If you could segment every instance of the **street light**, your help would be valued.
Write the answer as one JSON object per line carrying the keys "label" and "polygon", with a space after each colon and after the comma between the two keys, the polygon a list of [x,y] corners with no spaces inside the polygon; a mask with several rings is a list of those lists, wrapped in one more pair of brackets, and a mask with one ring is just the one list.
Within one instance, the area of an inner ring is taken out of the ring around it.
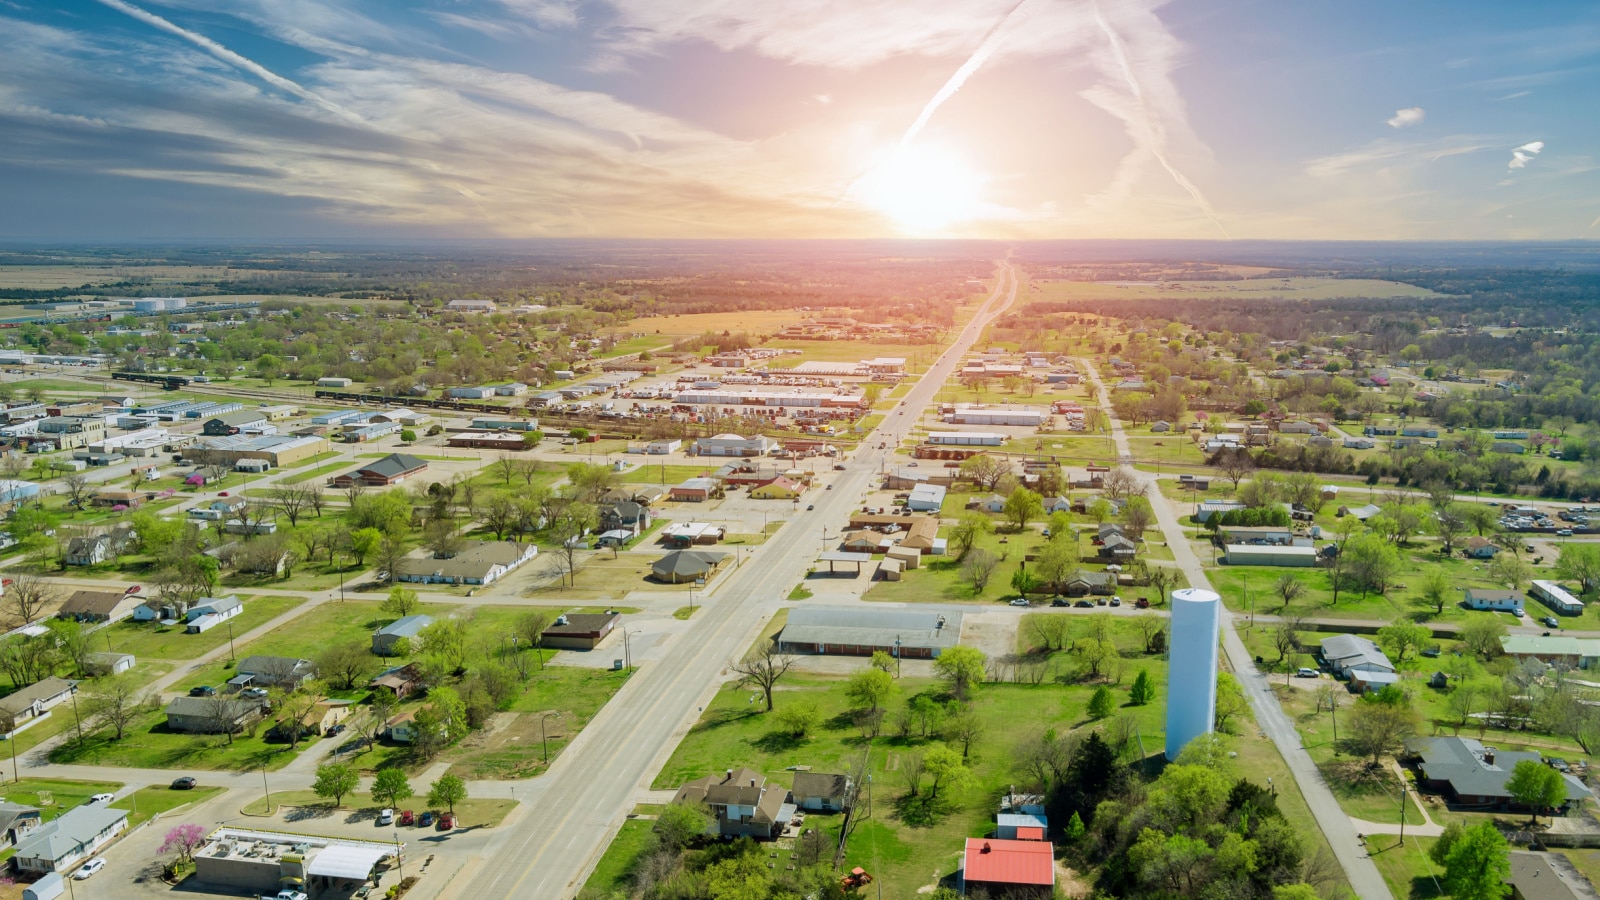
{"label": "street light", "polygon": [[541,725],[541,739],[543,758],[543,762],[547,765],[549,760],[548,753],[547,740],[545,728],[547,719],[553,717],[559,718],[561,714],[558,712],[548,712],[541,715],[540,723]]}

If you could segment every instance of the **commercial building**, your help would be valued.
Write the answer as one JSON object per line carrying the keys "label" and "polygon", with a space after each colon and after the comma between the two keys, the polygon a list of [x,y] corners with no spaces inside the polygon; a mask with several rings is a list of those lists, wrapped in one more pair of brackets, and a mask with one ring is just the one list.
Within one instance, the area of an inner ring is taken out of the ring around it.
{"label": "commercial building", "polygon": [[239,410],[207,420],[202,427],[204,435],[221,437],[235,435],[247,432],[265,433],[269,426],[267,417],[260,410]]}
{"label": "commercial building", "polygon": [[669,499],[675,501],[702,502],[722,494],[722,484],[715,479],[707,477],[694,477],[674,487],[669,492]]}
{"label": "commercial building", "polygon": [[906,509],[921,512],[937,512],[941,509],[947,494],[947,488],[941,485],[925,484],[920,484],[911,489],[906,505]]}
{"label": "commercial building", "polygon": [[11,479],[0,480],[0,504],[10,504],[37,497],[40,493],[40,486],[36,483]]}
{"label": "commercial building", "polygon": [[205,844],[194,853],[195,881],[204,885],[228,888],[257,895],[276,893],[285,885],[315,896],[348,896],[352,886],[368,882],[403,853],[403,843],[336,839],[322,836],[222,827],[208,836]]}
{"label": "commercial building", "polygon": [[736,434],[724,433],[712,437],[698,439],[694,445],[694,453],[704,456],[739,457],[754,457],[767,456],[779,447],[777,443],[764,435],[757,435],[747,438]]}
{"label": "commercial building", "polygon": [[1192,739],[1212,733],[1215,715],[1221,599],[1218,594],[1204,589],[1186,588],[1171,592],[1171,615],[1165,757],[1171,762]]}
{"label": "commercial building", "polygon": [[601,644],[615,629],[620,621],[619,613],[609,612],[594,614],[566,614],[559,616],[542,634],[541,646],[561,649],[592,650]]}
{"label": "commercial building", "polygon": [[526,449],[527,445],[525,438],[526,432],[498,431],[500,432],[460,432],[449,435],[446,440],[446,444],[451,447],[471,449],[485,449],[501,451],[516,451]]}
{"label": "commercial building", "polygon": [[291,466],[331,449],[329,443],[321,437],[277,435],[265,436],[251,436],[237,435],[208,440],[183,452],[186,458],[199,463],[233,466],[241,459],[260,459],[277,468]]}
{"label": "commercial building", "polygon": [[957,432],[930,432],[927,436],[926,442],[932,445],[955,446],[992,446],[997,447],[1003,445],[1008,437],[1004,434],[984,432]]}
{"label": "commercial building", "polygon": [[421,559],[407,558],[397,566],[396,578],[401,582],[485,585],[492,583],[537,556],[537,547],[532,543],[521,543],[506,541],[476,541],[467,543],[455,555],[444,559],[427,558]]}
{"label": "commercial building", "polygon": [[400,483],[408,478],[427,470],[427,462],[414,456],[396,453],[381,458],[352,471],[340,475],[332,479],[333,486],[344,490],[357,483],[370,487],[385,487]]}
{"label": "commercial building", "polygon": [[1246,544],[1226,544],[1224,562],[1230,565],[1242,565],[1296,567],[1310,567],[1316,565],[1316,551],[1314,547]]}
{"label": "commercial building", "polygon": [[958,612],[941,613],[934,611],[805,606],[792,608],[785,626],[776,638],[779,648],[787,652],[833,655],[870,656],[875,652],[885,652],[897,658],[933,659],[959,643],[963,616]]}
{"label": "commercial building", "polygon": [[949,424],[1014,426],[1037,427],[1042,425],[1047,417],[1046,413],[1037,409],[1018,407],[995,407],[973,404],[954,404],[953,408],[943,414],[942,421]]}
{"label": "commercial building", "polygon": [[697,550],[675,550],[656,560],[652,565],[652,576],[659,581],[672,584],[686,583],[703,579],[708,579],[727,557],[725,553]]}
{"label": "commercial building", "polygon": [[18,843],[12,863],[19,872],[37,874],[63,871],[72,867],[111,842],[126,829],[130,811],[112,808],[102,804],[84,804],[68,811],[53,821],[43,824]]}
{"label": "commercial building", "polygon": [[105,438],[106,420],[100,417],[80,416],[60,416],[45,418],[38,422],[37,429],[38,436],[53,442],[57,449],[66,450],[79,448],[102,442]]}

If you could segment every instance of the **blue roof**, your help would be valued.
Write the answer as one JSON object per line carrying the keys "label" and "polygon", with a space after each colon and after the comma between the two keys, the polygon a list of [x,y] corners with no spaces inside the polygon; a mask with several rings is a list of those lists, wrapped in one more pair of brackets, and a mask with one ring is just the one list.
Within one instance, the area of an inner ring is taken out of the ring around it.
{"label": "blue roof", "polygon": [[996,820],[997,825],[1001,827],[1031,827],[1048,828],[1048,818],[1042,815],[1002,813],[997,815]]}
{"label": "blue roof", "polygon": [[412,637],[434,621],[432,617],[424,614],[416,614],[400,618],[379,630],[379,634],[406,637]]}

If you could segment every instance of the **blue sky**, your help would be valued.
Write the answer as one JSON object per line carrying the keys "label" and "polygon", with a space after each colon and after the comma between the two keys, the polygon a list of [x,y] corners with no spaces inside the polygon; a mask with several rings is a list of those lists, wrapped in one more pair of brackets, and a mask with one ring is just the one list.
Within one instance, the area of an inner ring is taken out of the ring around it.
{"label": "blue sky", "polygon": [[1224,237],[1384,239],[1600,238],[1600,5],[1591,3],[1287,2],[1268,0],[922,0],[900,3],[853,0],[327,0],[0,0],[0,191],[7,201],[0,237],[45,240],[657,236],[833,237],[927,235],[1005,238]]}

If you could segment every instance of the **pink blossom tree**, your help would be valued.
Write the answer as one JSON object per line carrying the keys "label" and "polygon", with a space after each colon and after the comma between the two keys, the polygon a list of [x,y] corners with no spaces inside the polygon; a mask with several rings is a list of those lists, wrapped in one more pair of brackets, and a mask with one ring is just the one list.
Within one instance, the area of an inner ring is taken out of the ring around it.
{"label": "pink blossom tree", "polygon": [[187,863],[192,861],[193,852],[205,843],[205,830],[199,824],[181,824],[169,830],[158,850],[158,854],[177,853],[176,863]]}

